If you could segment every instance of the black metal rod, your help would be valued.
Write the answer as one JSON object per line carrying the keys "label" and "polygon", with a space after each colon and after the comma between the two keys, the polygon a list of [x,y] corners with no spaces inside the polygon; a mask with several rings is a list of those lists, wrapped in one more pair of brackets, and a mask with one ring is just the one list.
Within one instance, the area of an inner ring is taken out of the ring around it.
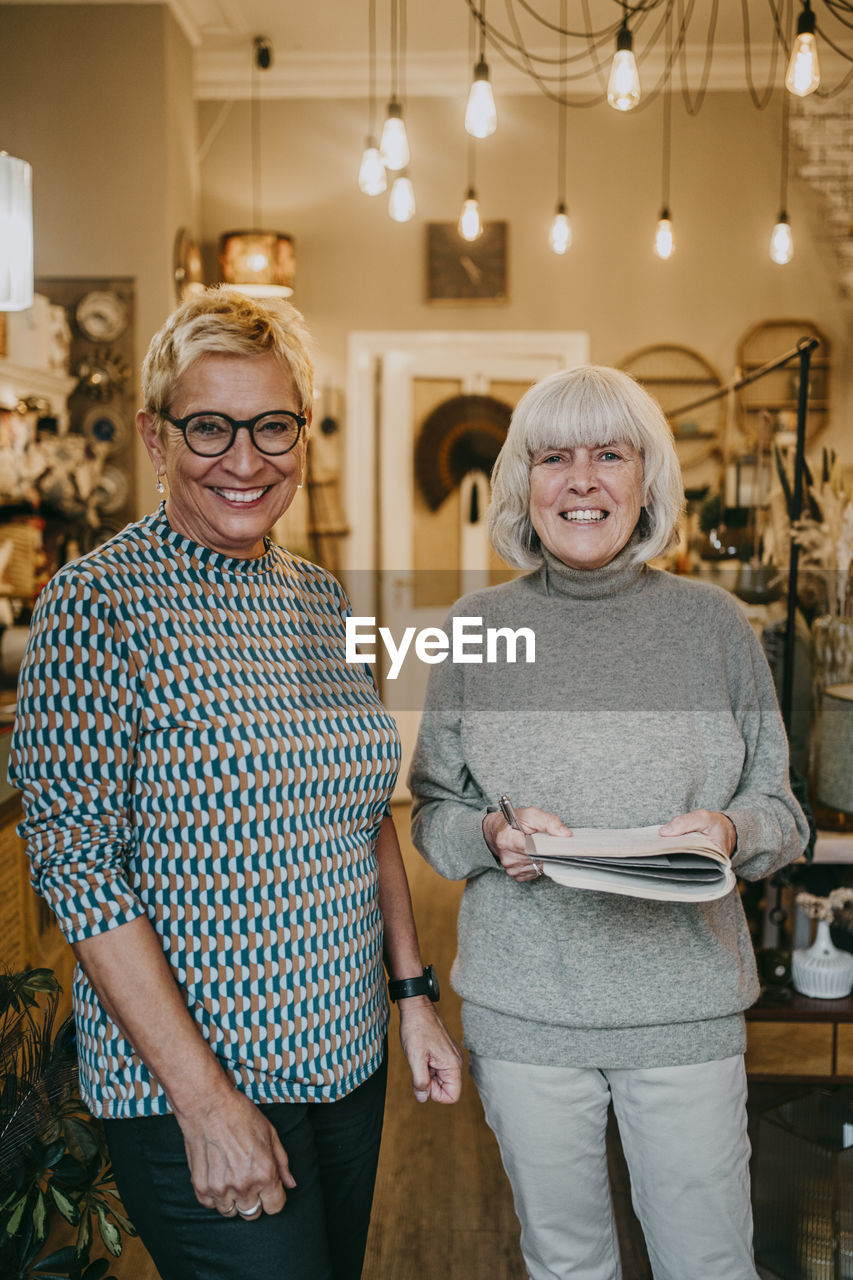
{"label": "black metal rod", "polygon": [[[790,738],[792,706],[793,677],[796,627],[797,585],[799,553],[800,547],[792,536],[790,544],[786,629],[784,642],[781,699],[781,709],[784,722]],[[812,344],[802,345],[799,353],[800,361],[798,395],[794,480],[790,518],[791,526],[800,519],[802,513],[807,404],[811,351],[818,341],[814,340]]]}
{"label": "black metal rod", "polygon": [[791,350],[748,374],[737,377],[708,395],[672,410],[667,410],[667,417],[671,419],[723,397],[731,391],[735,391],[760,379],[774,370],[783,366],[806,350],[810,352],[821,344],[815,337],[807,338],[803,337]]}

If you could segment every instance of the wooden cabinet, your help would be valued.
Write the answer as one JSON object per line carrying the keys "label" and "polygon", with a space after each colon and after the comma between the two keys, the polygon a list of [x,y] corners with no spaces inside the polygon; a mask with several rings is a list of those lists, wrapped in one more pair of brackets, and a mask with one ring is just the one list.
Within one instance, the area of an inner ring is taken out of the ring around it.
{"label": "wooden cabinet", "polygon": [[24,844],[15,831],[21,814],[21,803],[18,796],[0,803],[0,940],[0,965],[12,971],[18,971],[28,967],[45,967],[54,970],[63,990],[62,1011],[70,1010],[72,977],[75,963],[74,953],[64,939],[48,906],[34,891],[29,882],[29,867]]}
{"label": "wooden cabinet", "polygon": [[835,1000],[812,999],[793,992],[790,1000],[783,1005],[764,996],[747,1012],[747,1041],[746,1068],[750,1079],[758,1082],[853,1083],[853,996]]}

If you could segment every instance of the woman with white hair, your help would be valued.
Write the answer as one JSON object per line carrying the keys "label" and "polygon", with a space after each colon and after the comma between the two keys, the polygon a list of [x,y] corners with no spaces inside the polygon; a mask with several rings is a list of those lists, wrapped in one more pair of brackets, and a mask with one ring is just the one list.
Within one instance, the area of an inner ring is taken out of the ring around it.
{"label": "woman with white hair", "polygon": [[[494,469],[489,535],[500,556],[531,573],[458,601],[453,615],[481,617],[485,626],[530,629],[536,634],[534,664],[433,665],[411,777],[414,841],[431,865],[448,878],[465,880],[452,982],[461,996],[470,1067],[513,1188],[530,1280],[614,1280],[621,1273],[607,1177],[605,1134],[608,1105],[614,1107],[655,1280],[756,1280],[751,1241],[743,1011],[758,997],[758,982],[748,928],[737,892],[709,903],[678,904],[568,888],[545,877],[525,852],[525,831],[570,836],[572,826],[610,828],[656,825],[665,837],[700,831],[725,853],[739,876],[761,879],[801,854],[807,826],[788,784],[786,739],[766,661],[738,604],[720,588],[667,574],[648,564],[672,545],[684,493],[671,431],[658,405],[631,377],[610,368],[584,367],[551,375],[521,397]],[[503,791],[514,796],[521,831],[509,826],[496,803]]]}

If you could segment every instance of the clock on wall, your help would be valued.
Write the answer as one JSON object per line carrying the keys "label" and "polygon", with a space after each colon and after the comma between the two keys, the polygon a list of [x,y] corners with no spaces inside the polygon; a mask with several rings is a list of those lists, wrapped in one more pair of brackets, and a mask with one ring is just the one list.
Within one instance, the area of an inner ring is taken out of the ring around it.
{"label": "clock on wall", "polygon": [[474,241],[467,241],[460,236],[455,223],[427,223],[427,301],[434,304],[500,304],[508,301],[507,276],[507,222],[485,222],[481,237]]}

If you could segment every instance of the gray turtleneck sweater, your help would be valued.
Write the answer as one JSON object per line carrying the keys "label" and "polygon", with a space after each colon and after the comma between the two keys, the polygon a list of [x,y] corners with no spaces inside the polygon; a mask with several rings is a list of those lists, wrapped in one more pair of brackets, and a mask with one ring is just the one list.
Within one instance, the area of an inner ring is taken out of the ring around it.
{"label": "gray turtleneck sweater", "polygon": [[519,885],[495,864],[481,834],[482,809],[507,790],[517,807],[533,804],[555,813],[571,827],[628,827],[658,824],[698,807],[725,812],[738,828],[733,867],[746,879],[760,879],[799,856],[807,839],[807,823],[788,786],[786,740],[767,663],[739,605],[722,589],[625,562],[625,552],[600,570],[575,571],[548,554],[540,570],[501,586],[468,595],[457,603],[450,616],[482,617],[484,627],[532,628],[537,639],[535,664],[434,665],[409,783],[415,796],[413,830],[416,845],[440,875],[467,881],[460,909],[453,987],[462,997],[466,1046],[483,1056],[544,1065],[638,1067],[704,1062],[744,1051],[743,1012],[759,994],[753,950],[738,893],[707,904],[670,904],[571,889],[544,878]]}

